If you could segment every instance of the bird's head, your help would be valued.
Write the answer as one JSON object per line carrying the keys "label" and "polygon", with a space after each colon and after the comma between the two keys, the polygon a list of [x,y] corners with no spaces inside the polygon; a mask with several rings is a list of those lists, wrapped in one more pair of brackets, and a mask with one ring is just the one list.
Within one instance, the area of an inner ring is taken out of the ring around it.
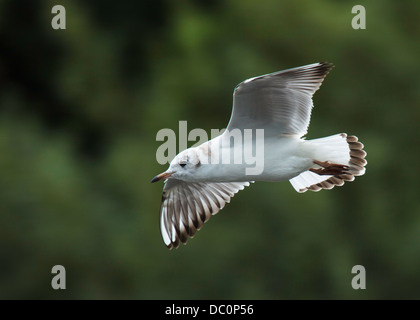
{"label": "bird's head", "polygon": [[172,160],[168,169],[164,172],[154,177],[151,181],[153,183],[159,181],[163,179],[173,178],[181,180],[191,180],[196,173],[201,164],[200,160],[195,148],[191,148],[185,150],[180,153]]}

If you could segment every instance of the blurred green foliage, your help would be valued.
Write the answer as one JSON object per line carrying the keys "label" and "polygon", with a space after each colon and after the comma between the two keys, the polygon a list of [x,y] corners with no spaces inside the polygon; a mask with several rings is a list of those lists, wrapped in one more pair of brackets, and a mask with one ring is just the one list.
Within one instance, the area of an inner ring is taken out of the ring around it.
{"label": "blurred green foliage", "polygon": [[[153,299],[345,299],[420,298],[420,229],[418,124],[420,119],[420,1],[275,1],[85,1],[77,0],[43,1],[1,0],[0,9],[0,298]],[[366,175],[331,191],[297,194],[288,183],[257,183],[241,192],[184,247],[168,252],[161,239],[158,223],[162,184],[150,184],[151,177],[167,168],[156,163],[156,133],[163,128],[178,129],[178,120],[188,120],[188,128],[224,128],[229,120],[233,87],[246,78],[319,61],[330,61],[336,65],[315,96],[315,106],[308,138],[315,138],[342,132],[356,134],[365,145],[369,162]],[[57,264],[65,266],[67,273],[67,290],[56,291],[51,288],[51,267]],[[367,30],[353,30],[351,8],[357,4],[365,5],[367,15]],[[366,267],[367,290],[353,290],[351,268],[358,263]],[[67,30],[53,30],[51,9],[56,3],[66,7]]]}

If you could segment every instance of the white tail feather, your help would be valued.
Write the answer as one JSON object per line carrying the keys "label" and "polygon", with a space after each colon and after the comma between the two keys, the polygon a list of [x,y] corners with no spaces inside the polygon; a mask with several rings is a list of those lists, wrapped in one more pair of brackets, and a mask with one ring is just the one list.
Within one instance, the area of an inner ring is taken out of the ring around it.
{"label": "white tail feather", "polygon": [[348,135],[343,133],[327,137],[308,141],[314,148],[314,160],[329,162],[348,166],[349,168],[345,173],[333,176],[331,175],[319,175],[311,171],[305,171],[290,180],[290,182],[297,192],[304,192],[308,190],[317,191],[324,189],[330,189],[336,186],[342,186],[345,181],[353,181],[355,176],[359,176],[365,174],[365,166],[368,162],[364,159],[367,153],[363,150],[363,144],[359,142],[357,137]]}

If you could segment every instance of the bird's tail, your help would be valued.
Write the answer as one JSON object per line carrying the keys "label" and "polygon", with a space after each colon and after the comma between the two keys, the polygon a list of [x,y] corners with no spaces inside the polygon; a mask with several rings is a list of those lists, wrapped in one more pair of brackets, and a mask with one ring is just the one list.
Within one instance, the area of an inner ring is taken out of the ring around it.
{"label": "bird's tail", "polygon": [[[367,153],[363,150],[364,146],[356,136],[349,136],[343,133],[323,138],[306,141],[314,146],[315,153],[313,158],[319,162],[326,162],[329,164],[341,166],[344,169],[340,172],[336,172],[327,175],[321,174],[308,170],[293,178],[290,181],[295,190],[299,192],[304,192],[308,190],[317,191],[324,189],[330,189],[336,186],[342,186],[345,181],[353,181],[355,177],[365,174],[365,167],[367,163],[365,159]],[[314,167],[322,168],[314,165]]]}

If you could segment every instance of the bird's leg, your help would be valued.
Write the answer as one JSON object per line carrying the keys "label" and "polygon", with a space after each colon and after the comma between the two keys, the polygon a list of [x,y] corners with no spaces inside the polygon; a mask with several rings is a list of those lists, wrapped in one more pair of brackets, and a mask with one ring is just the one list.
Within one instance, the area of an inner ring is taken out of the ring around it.
{"label": "bird's leg", "polygon": [[336,175],[345,174],[349,168],[349,166],[339,164],[331,163],[327,161],[323,161],[313,160],[313,164],[314,163],[322,167],[317,169],[311,168],[309,170],[320,175]]}

